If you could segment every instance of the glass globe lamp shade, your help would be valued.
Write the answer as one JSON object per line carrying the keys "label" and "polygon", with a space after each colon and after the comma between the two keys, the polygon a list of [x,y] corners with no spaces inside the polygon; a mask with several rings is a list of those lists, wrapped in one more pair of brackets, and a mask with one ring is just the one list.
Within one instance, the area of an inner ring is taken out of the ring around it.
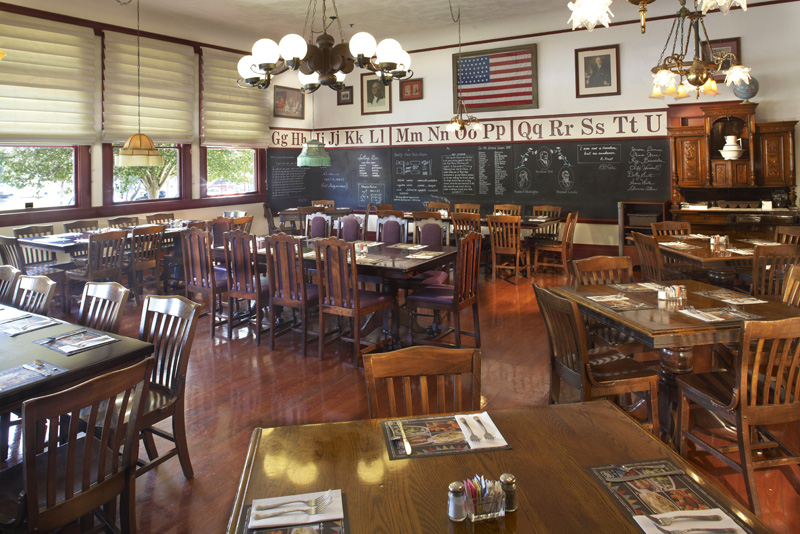
{"label": "glass globe lamp shade", "polygon": [[251,55],[243,56],[239,61],[237,65],[237,70],[241,78],[246,79],[254,78],[258,77],[258,74],[252,70],[252,67],[255,63],[254,57]]}
{"label": "glass globe lamp shade", "polygon": [[572,30],[584,27],[591,32],[597,24],[601,24],[607,28],[613,15],[610,9],[611,0],[576,0],[576,2],[568,2],[568,8],[573,12],[567,23],[572,23]]}
{"label": "glass globe lamp shade", "polygon": [[298,78],[302,86],[306,86],[308,85],[319,84],[319,73],[315,72],[309,74],[305,74],[299,71],[298,72]]}
{"label": "glass globe lamp shade", "polygon": [[370,34],[366,32],[358,32],[350,39],[349,46],[351,54],[355,57],[360,55],[370,59],[374,55],[377,45],[375,38]]}
{"label": "glass globe lamp shade", "polygon": [[650,93],[649,98],[658,99],[664,99],[664,97],[662,93],[658,84],[654,83],[653,86],[651,94]]}
{"label": "glass globe lamp shade", "polygon": [[280,40],[279,45],[280,54],[285,60],[304,59],[307,52],[307,44],[301,35],[294,34],[288,34]]}
{"label": "glass globe lamp shade", "polygon": [[346,77],[346,74],[340,71],[338,71],[334,73],[335,77],[337,83],[343,83]]}
{"label": "glass globe lamp shade", "polygon": [[397,63],[397,70],[404,71],[408,71],[410,68],[411,60],[410,55],[406,51],[401,49],[399,55],[399,59]]}
{"label": "glass globe lamp shade", "polygon": [[265,64],[269,64],[273,65],[277,63],[280,56],[280,50],[278,44],[273,41],[274,40],[264,38],[255,42],[252,48],[252,55],[254,59],[254,63],[258,65]]}
{"label": "glass globe lamp shade", "polygon": [[375,52],[378,63],[392,63],[397,64],[402,59],[401,55],[402,47],[399,42],[393,39],[383,39],[378,45]]}
{"label": "glass globe lamp shade", "polygon": [[727,86],[731,86],[733,84],[738,84],[742,83],[746,84],[750,82],[750,75],[749,73],[751,69],[739,64],[730,67],[726,72],[725,82]]}

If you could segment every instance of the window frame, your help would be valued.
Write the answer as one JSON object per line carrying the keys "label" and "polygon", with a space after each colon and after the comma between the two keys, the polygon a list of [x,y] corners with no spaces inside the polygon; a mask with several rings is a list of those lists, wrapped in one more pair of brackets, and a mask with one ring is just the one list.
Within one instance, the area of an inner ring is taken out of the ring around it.
{"label": "window frame", "polygon": [[[266,175],[266,149],[262,148],[246,147],[210,147],[200,146],[199,161],[199,197],[203,200],[215,201],[236,200],[248,197],[265,197],[267,193],[266,184],[267,184]],[[246,149],[254,151],[254,171],[255,191],[237,194],[214,196],[209,196],[208,191],[208,148],[231,149]],[[234,203],[246,203],[238,201]]]}
{"label": "window frame", "polygon": [[[103,206],[108,206],[149,205],[154,202],[160,202],[192,200],[191,144],[174,143],[174,146],[158,147],[177,151],[177,161],[178,197],[125,201],[114,201],[114,160],[114,143],[103,143]],[[188,190],[184,187],[185,183],[189,183]]]}

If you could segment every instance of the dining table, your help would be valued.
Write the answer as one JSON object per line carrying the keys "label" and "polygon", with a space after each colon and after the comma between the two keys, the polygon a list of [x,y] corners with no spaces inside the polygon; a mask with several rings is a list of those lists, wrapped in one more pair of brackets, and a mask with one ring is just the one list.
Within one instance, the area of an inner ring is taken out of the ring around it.
{"label": "dining table", "polygon": [[[154,351],[151,343],[120,335],[95,330],[60,320],[34,314],[25,313],[4,305],[0,309],[0,400],[0,435],[7,436],[11,412],[20,410],[23,401],[40,396],[60,391],[100,375],[132,364],[145,358]],[[8,456],[8,443],[3,441],[0,445],[0,461]],[[102,345],[92,345],[92,341],[106,336]],[[68,342],[73,342],[67,349],[63,348]]]}
{"label": "dining table", "polygon": [[[730,520],[735,532],[773,532],[736,500],[607,400],[581,403],[489,410],[490,425],[510,447],[444,450],[428,455],[392,459],[392,442],[385,431],[391,420],[375,419],[254,429],[226,531],[230,534],[247,534],[259,532],[427,533],[642,533],[637,522],[648,521],[642,513],[709,508]],[[247,529],[254,500],[319,492],[330,489],[340,490],[343,516],[333,531],[321,526],[309,515],[307,527],[296,526],[283,529]],[[517,509],[484,521],[451,521],[448,516],[448,484],[478,476],[497,481],[504,472],[515,476]],[[608,480],[618,474],[644,473],[641,484]],[[410,430],[428,416],[401,419],[404,427]],[[655,476],[663,467],[678,471],[676,476]],[[425,423],[432,434],[446,423]]]}
{"label": "dining table", "polygon": [[[46,236],[23,238],[18,238],[19,244],[24,247],[34,248],[51,252],[58,253],[67,254],[86,249],[89,241],[88,237],[90,234],[107,231],[109,230],[105,228],[88,232],[63,233]],[[171,238],[178,236],[186,229],[181,225],[170,225],[165,228],[164,236]],[[132,227],[119,229],[129,231],[129,238]],[[137,227],[152,226],[150,225],[140,225]]]}

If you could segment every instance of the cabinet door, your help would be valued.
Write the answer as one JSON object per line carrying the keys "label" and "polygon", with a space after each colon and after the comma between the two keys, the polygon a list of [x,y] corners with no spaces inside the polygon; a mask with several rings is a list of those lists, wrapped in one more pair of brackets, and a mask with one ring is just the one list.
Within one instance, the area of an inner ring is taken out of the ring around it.
{"label": "cabinet door", "polygon": [[748,172],[748,161],[731,161],[732,181],[732,186],[750,186]]}
{"label": "cabinet door", "polygon": [[701,137],[684,137],[675,139],[676,153],[676,166],[678,174],[678,185],[681,187],[697,187],[705,185],[705,180],[703,174],[704,167],[703,154],[704,139]]}
{"label": "cabinet door", "polygon": [[717,187],[730,187],[732,184],[731,176],[728,170],[728,166],[726,160],[714,160],[712,163],[712,186]]}
{"label": "cabinet door", "polygon": [[777,132],[775,133],[768,133],[760,135],[763,183],[764,186],[781,186],[786,185],[786,176],[785,161],[787,157],[786,152],[786,144],[788,141],[788,134],[784,132]]}

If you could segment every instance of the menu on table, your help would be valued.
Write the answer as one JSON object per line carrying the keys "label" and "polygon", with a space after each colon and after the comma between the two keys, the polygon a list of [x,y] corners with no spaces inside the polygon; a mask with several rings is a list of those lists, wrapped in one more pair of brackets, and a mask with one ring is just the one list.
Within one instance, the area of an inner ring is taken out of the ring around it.
{"label": "menu on table", "polygon": [[681,314],[685,315],[704,322],[714,322],[750,320],[755,320],[762,319],[763,316],[731,308],[721,308],[711,308],[701,309],[689,308],[677,310]]}
{"label": "menu on table", "polygon": [[619,291],[635,293],[640,292],[649,292],[662,290],[665,286],[655,283],[631,283],[627,284],[609,284],[610,287]]}
{"label": "menu on table", "polygon": [[42,380],[53,374],[63,373],[67,369],[55,365],[47,361],[40,360],[36,360],[29,363],[17,366],[0,371],[0,391],[7,391],[32,383]]}
{"label": "menu on table", "polygon": [[0,330],[7,336],[12,337],[58,324],[61,322],[45,316],[27,314],[23,314],[3,321],[0,325]]}
{"label": "menu on table", "polygon": [[708,290],[696,292],[698,294],[714,299],[722,301],[728,304],[735,305],[767,304],[767,301],[756,298],[749,295],[725,289],[721,289],[717,290]]}
{"label": "menu on table", "polygon": [[407,258],[414,259],[429,259],[434,258],[440,256],[444,254],[443,252],[429,251],[422,251],[407,255]]}
{"label": "menu on table", "polygon": [[679,241],[673,242],[661,242],[660,245],[683,250],[698,249],[702,247]]}
{"label": "menu on table", "polygon": [[653,308],[653,305],[638,301],[633,300],[621,294],[617,295],[608,295],[588,296],[587,298],[594,301],[615,311],[624,311]]}
{"label": "menu on table", "polygon": [[399,243],[392,245],[388,245],[388,248],[394,248],[412,250],[418,250],[423,249],[427,247],[427,245],[416,244]]}
{"label": "menu on table", "polygon": [[120,340],[110,335],[85,329],[78,330],[52,337],[41,339],[35,342],[40,345],[69,356],[76,353],[119,341]]}

